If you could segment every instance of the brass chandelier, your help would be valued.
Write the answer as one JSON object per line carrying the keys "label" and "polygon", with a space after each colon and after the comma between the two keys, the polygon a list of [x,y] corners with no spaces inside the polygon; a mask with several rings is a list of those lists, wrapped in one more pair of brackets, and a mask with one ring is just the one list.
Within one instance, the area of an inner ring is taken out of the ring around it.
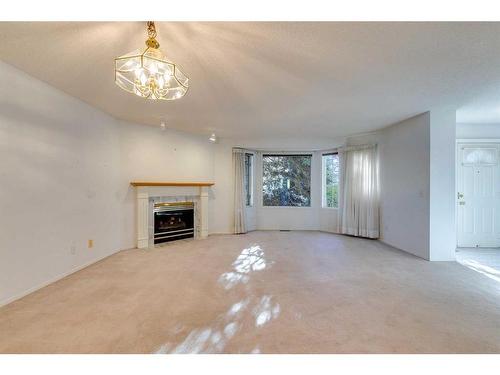
{"label": "brass chandelier", "polygon": [[148,38],[146,41],[146,48],[143,50],[137,50],[119,57],[115,59],[115,83],[124,90],[144,98],[154,100],[173,100],[178,99],[184,96],[188,90],[189,84],[189,78],[181,71],[177,65],[167,60],[165,56],[158,47],[160,46],[156,38],[156,30],[154,22],[148,20],[147,25]]}

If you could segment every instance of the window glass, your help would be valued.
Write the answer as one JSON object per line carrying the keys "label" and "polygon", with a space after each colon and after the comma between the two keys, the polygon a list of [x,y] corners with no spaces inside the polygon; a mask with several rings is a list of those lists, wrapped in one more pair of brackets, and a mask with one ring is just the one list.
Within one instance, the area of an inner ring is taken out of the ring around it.
{"label": "window glass", "polygon": [[263,154],[263,206],[282,206],[307,207],[311,205],[311,155],[269,155]]}
{"label": "window glass", "polygon": [[339,161],[338,154],[324,154],[323,157],[323,206],[331,208],[338,208],[338,198],[339,168]]}

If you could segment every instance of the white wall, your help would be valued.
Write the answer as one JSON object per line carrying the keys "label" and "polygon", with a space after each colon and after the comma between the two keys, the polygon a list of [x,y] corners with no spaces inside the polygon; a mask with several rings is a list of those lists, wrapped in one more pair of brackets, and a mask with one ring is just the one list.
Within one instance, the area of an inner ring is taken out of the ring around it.
{"label": "white wall", "polygon": [[234,200],[233,181],[232,146],[227,144],[220,143],[215,145],[214,163],[216,167],[214,173],[214,178],[215,184],[212,188],[210,197],[214,207],[209,212],[209,225],[211,233],[233,233],[234,223]]}
{"label": "white wall", "polygon": [[429,125],[430,113],[424,113],[384,129],[380,132],[379,149],[380,166],[381,204],[380,212],[381,218],[381,240],[390,245],[429,260],[429,179],[430,167],[429,148],[430,142]]}
{"label": "white wall", "polygon": [[[0,304],[11,300],[76,269],[119,250],[121,245],[121,228],[115,225],[114,213],[121,212],[123,192],[119,187],[120,172],[116,167],[120,158],[117,123],[112,118],[73,98],[0,62],[0,75],[2,83],[0,87],[0,174],[2,178],[0,202],[0,245]],[[86,249],[86,239],[94,239],[95,247],[91,250]],[[72,246],[75,254],[71,254]]]}
{"label": "white wall", "polygon": [[456,123],[456,139],[486,139],[490,138],[495,139],[500,139],[500,123],[491,123],[485,124],[477,123],[473,124],[465,123]]}
{"label": "white wall", "polygon": [[[142,125],[123,123],[8,65],[0,62],[0,174],[2,182],[0,188],[0,306],[78,269],[120,250],[135,246],[134,193],[128,182],[139,179],[192,180],[210,181],[214,179],[214,146],[204,138]],[[212,212],[216,195],[211,194],[209,206]],[[87,249],[87,239],[94,239],[94,248]]]}
{"label": "white wall", "polygon": [[454,108],[439,108],[430,111],[430,198],[429,206],[430,228],[429,260],[438,261],[454,261],[457,241],[456,236],[455,207],[455,173],[456,169],[455,156],[456,142],[455,138],[456,130],[456,112]]}

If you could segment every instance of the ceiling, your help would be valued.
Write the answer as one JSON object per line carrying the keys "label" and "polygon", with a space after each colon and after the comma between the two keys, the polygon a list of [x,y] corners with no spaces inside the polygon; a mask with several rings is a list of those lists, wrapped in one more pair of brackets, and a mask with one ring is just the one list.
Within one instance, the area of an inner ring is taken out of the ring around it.
{"label": "ceiling", "polygon": [[157,125],[164,118],[168,127],[194,133],[207,134],[214,131],[221,137],[338,137],[375,130],[438,106],[449,105],[459,108],[458,121],[477,122],[481,121],[500,122],[500,23],[357,23],[327,22],[305,23],[287,22],[157,22],[158,40],[167,56],[179,65],[190,78],[190,90],[184,98],[170,102],[145,100],[123,91],[114,84],[114,58],[142,46],[146,37],[145,23],[137,22],[46,22],[16,23],[2,22],[0,26],[0,56],[2,60],[120,119],[144,124]]}

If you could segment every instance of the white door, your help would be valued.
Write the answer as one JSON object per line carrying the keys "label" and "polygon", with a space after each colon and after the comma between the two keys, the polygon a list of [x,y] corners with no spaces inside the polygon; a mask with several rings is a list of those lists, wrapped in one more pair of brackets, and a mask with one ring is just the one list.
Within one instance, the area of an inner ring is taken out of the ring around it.
{"label": "white door", "polygon": [[457,227],[458,247],[500,247],[500,169],[499,164],[500,144],[489,144],[483,143],[479,144],[459,143],[457,147]]}

